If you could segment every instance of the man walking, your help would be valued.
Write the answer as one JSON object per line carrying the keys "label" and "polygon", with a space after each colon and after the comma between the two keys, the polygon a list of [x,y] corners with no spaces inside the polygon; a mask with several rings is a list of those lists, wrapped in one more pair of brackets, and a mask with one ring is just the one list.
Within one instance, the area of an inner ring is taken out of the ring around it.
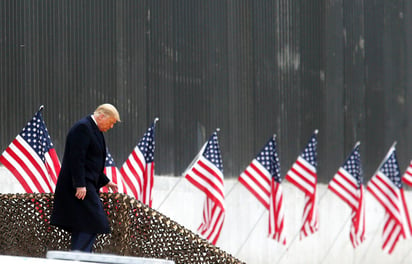
{"label": "man walking", "polygon": [[117,192],[117,185],[114,183],[103,173],[106,155],[106,146],[104,137],[102,132],[106,132],[113,127],[115,123],[120,121],[119,113],[113,105],[109,104],[102,104],[96,108],[93,114],[82,119],[75,123],[69,131],[66,140],[65,150],[60,173],[57,181],[54,199],[54,205],[51,217],[51,224],[72,233],[71,244],[71,250],[87,252],[91,252],[97,233],[110,233],[110,228],[108,220],[99,197],[99,189],[104,186],[110,188],[113,192]]}

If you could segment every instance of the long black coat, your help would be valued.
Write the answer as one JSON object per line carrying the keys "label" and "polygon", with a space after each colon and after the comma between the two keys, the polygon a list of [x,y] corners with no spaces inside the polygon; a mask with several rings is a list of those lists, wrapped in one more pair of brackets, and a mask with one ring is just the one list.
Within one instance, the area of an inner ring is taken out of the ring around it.
{"label": "long black coat", "polygon": [[[94,233],[110,233],[110,226],[98,193],[100,188],[110,181],[103,172],[105,163],[106,151],[104,136],[90,116],[88,116],[75,123],[68,133],[66,140],[65,150],[60,173],[57,181],[54,198],[54,205],[51,217],[51,224],[72,232],[72,231]],[[76,187],[87,187],[87,193],[83,201],[75,197]]]}

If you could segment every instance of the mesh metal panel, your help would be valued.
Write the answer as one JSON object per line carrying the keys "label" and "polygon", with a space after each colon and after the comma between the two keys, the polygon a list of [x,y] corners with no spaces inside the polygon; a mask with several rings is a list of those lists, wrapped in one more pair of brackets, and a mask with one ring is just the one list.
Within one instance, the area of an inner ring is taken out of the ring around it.
{"label": "mesh metal panel", "polygon": [[[101,198],[112,228],[112,234],[99,234],[96,240],[93,251],[97,253],[106,253],[129,256],[166,259],[172,260],[176,263],[242,263],[242,262],[167,217],[143,204],[128,195],[120,194],[102,193]],[[0,194],[0,254],[36,257],[45,257],[48,250],[70,250],[70,233],[49,224],[53,203],[53,194]]]}

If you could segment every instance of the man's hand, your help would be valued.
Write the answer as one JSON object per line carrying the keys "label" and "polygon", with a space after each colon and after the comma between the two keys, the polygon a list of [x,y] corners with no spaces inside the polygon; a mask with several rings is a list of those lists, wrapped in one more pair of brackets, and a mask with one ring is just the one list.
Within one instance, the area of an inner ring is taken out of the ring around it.
{"label": "man's hand", "polygon": [[111,189],[113,193],[117,193],[118,191],[118,189],[117,184],[113,183],[115,182],[109,181],[109,183],[108,183],[104,186]]}
{"label": "man's hand", "polygon": [[76,188],[76,192],[75,196],[79,199],[84,200],[85,197],[87,192],[86,187],[78,187]]}

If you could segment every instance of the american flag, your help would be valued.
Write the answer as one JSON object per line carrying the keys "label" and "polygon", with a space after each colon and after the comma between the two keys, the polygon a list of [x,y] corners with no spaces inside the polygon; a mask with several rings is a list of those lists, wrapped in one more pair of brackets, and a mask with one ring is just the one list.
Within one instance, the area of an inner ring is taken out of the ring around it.
{"label": "american flag", "polygon": [[0,157],[0,161],[17,179],[27,193],[40,192],[38,193],[54,192],[55,187],[60,169],[60,162],[56,153],[41,113],[43,106],[41,106],[39,110],[16,137]]}
{"label": "american flag", "polygon": [[301,238],[317,231],[318,229],[318,212],[316,202],[317,167],[316,153],[317,141],[317,130],[315,130],[303,152],[300,155],[287,173],[285,178],[305,193],[305,205],[303,215],[303,221],[300,234]]}
{"label": "american flag", "polygon": [[239,181],[269,210],[269,236],[274,239],[283,244],[286,244],[286,240],[283,231],[284,223],[283,195],[281,186],[280,167],[279,157],[277,152],[276,137],[272,136],[257,156],[253,159],[251,163],[239,177]]}
{"label": "american flag", "polygon": [[[111,155],[107,149],[106,154],[104,173],[110,180],[117,184],[119,194],[120,193],[127,193],[126,187],[121,175],[117,167],[112,156]],[[102,192],[109,192],[109,191],[107,187],[102,187]]]}
{"label": "american flag", "polygon": [[206,194],[206,199],[203,210],[203,221],[198,230],[201,234],[203,236],[214,244],[217,242],[223,225],[225,216],[224,195],[223,168],[221,155],[218,141],[217,132],[214,132],[199,154],[192,165],[186,170],[185,177],[187,180]]}
{"label": "american flag", "polygon": [[390,254],[392,253],[397,243],[402,236],[405,239],[411,237],[411,225],[408,211],[403,189],[398,162],[397,159],[395,146],[392,146],[375,174],[367,184],[367,189],[378,201],[385,209],[385,222],[383,232],[383,242],[382,249]]}
{"label": "american flag", "polygon": [[359,142],[355,146],[352,151],[343,164],[338,170],[329,184],[328,188],[350,206],[352,210],[352,223],[350,231],[350,239],[354,248],[360,245],[365,240],[365,209],[364,192],[362,172],[360,155]]}
{"label": "american flag", "polygon": [[411,161],[406,170],[404,174],[403,173],[402,181],[409,186],[411,186],[412,188],[412,161]]}
{"label": "american flag", "polygon": [[274,137],[272,137],[248,166],[241,174],[238,179],[262,204],[265,208],[269,210],[270,206],[271,186],[272,173],[271,172],[275,173],[275,160],[272,159],[276,158],[275,155],[275,144]]}
{"label": "american flag", "polygon": [[126,184],[127,193],[132,195],[137,199],[147,205],[152,206],[152,191],[154,179],[154,168],[155,164],[154,160],[155,142],[155,126],[158,119],[156,118],[152,124],[147,130],[146,132],[122,166],[120,171]]}

